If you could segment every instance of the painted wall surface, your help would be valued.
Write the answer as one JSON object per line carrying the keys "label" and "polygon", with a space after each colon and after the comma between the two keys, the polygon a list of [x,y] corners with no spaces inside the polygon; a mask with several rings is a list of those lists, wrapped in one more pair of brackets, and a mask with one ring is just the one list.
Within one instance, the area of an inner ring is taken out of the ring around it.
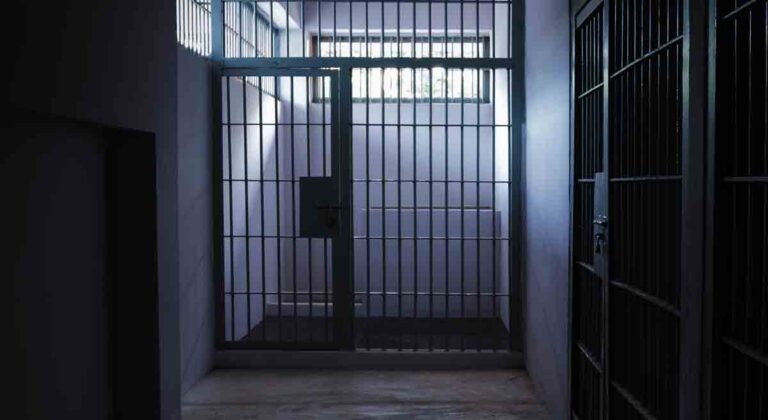
{"label": "painted wall surface", "polygon": [[524,223],[524,270],[526,282],[526,305],[524,314],[526,366],[537,388],[538,395],[546,404],[554,419],[568,419],[568,373],[569,219],[569,175],[570,167],[569,112],[570,95],[569,5],[568,0],[532,0],[526,2],[526,35],[525,44],[527,127],[525,144]]}
{"label": "painted wall surface", "polygon": [[179,249],[181,366],[182,394],[212,369],[215,346],[215,326],[213,266],[213,230],[212,147],[213,102],[212,97],[212,69],[209,61],[184,48],[178,46],[178,178],[179,214]]}
{"label": "painted wall surface", "polygon": [[4,94],[4,100],[12,106],[113,126],[150,132],[155,135],[157,163],[159,307],[161,386],[160,385],[162,418],[175,419],[180,417],[179,312],[178,239],[176,117],[176,78],[175,2],[171,0],[110,1],[84,0],[45,2],[14,2],[8,5],[9,27],[5,62],[10,64],[10,75],[4,78],[10,83]]}

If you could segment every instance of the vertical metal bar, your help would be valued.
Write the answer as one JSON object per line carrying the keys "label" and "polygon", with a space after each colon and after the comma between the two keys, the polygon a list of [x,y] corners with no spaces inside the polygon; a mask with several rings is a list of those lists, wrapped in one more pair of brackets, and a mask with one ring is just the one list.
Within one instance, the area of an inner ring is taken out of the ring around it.
{"label": "vertical metal bar", "polygon": [[[480,127],[481,119],[480,108],[481,104],[480,83],[481,68],[476,68],[473,72],[476,79],[476,108],[477,112],[476,119],[476,169],[476,177],[475,181],[476,197],[476,222],[475,233],[477,238],[475,242],[476,250],[476,315],[478,324],[480,320],[481,294],[480,279],[481,242],[480,225],[480,145]],[[476,23],[476,36],[472,48],[476,48],[475,57],[478,58],[480,54],[479,43],[480,36],[479,31],[480,22],[479,17],[479,0],[475,0]],[[476,326],[477,332],[477,350],[480,351],[482,347],[482,332],[478,325]]]}
{"label": "vertical metal bar", "polygon": [[[429,317],[430,325],[432,325],[433,313],[433,299],[434,289],[433,266],[433,202],[432,198],[433,192],[433,167],[432,163],[433,159],[433,131],[432,112],[433,71],[431,67],[428,69],[429,85],[428,128],[429,154],[428,169],[428,180],[427,184],[429,189],[428,205],[429,219],[429,239],[428,244],[429,248],[428,255],[429,303]],[[432,38],[432,2],[428,2],[428,39],[429,57],[433,57]],[[433,346],[432,340],[433,336],[430,330],[428,338],[428,350],[432,352]],[[414,199],[416,196],[416,185],[414,182]],[[414,96],[414,109],[416,105],[416,101]],[[416,121],[414,121],[414,134],[416,129],[415,126]],[[415,291],[418,292],[418,288],[414,287]],[[413,306],[417,306],[415,300]]]}
{"label": "vertical metal bar", "polygon": [[[283,303],[282,294],[282,252],[281,217],[280,205],[281,201],[280,196],[281,181],[280,172],[280,163],[281,159],[280,148],[280,141],[278,120],[279,112],[278,107],[279,103],[276,93],[273,99],[274,105],[275,154],[276,176],[275,184],[276,198],[275,202],[276,208],[276,225],[277,247],[276,249],[278,266],[276,271],[277,275],[278,325],[278,341],[282,342],[283,325],[282,322],[282,307]],[[276,88],[279,83],[279,77],[274,75],[274,84]],[[272,7],[274,1],[270,1],[270,7]]]}
{"label": "vertical metal bar", "polygon": [[[270,48],[268,56],[272,57],[276,57],[276,44],[275,46],[277,40],[275,35],[274,22],[274,2],[277,0],[269,0],[270,2],[269,30],[268,34],[270,41]],[[277,77],[274,78],[275,84],[275,89],[277,85]]]}
{"label": "vertical metal bar", "polygon": [[[492,268],[492,314],[491,318],[494,319],[497,315],[497,260],[496,251],[499,244],[497,239],[496,220],[496,191],[497,187],[496,170],[496,129],[497,131],[495,111],[496,103],[498,99],[495,93],[496,69],[491,69],[491,79],[490,88],[492,92],[488,92],[493,103],[491,110],[491,139],[492,145],[491,154],[492,152],[491,165],[492,170],[491,185],[492,189],[491,193],[492,204],[491,208],[492,232],[491,248]],[[494,329],[492,347],[494,352],[498,350],[498,334]],[[494,34],[495,32],[495,13],[492,13],[494,17]],[[494,46],[491,51],[496,51]],[[495,3],[491,6],[495,9]]]}
{"label": "vertical metal bar", "polygon": [[185,27],[185,37],[186,45],[191,48],[194,48],[194,41],[193,43],[194,35],[194,29],[192,24],[193,18],[193,6],[190,2],[186,2],[185,13],[184,11]]}
{"label": "vertical metal bar", "polygon": [[352,240],[351,230],[353,223],[351,212],[351,117],[351,67],[342,67],[339,72],[339,78],[331,77],[331,89],[333,93],[331,105],[332,137],[336,142],[331,149],[332,153],[332,167],[333,175],[337,178],[340,220],[348,221],[339,225],[338,233],[333,238],[334,257],[333,272],[334,318],[335,340],[342,349],[350,350],[354,347],[352,317],[353,311],[351,275],[352,271]]}
{"label": "vertical metal bar", "polygon": [[262,310],[262,341],[267,341],[267,313],[266,309],[267,305],[266,298],[267,294],[266,285],[266,266],[265,237],[264,192],[265,183],[264,182],[264,139],[263,94],[263,83],[260,75],[258,81],[259,133],[259,179],[260,201],[260,220],[261,250],[261,276]]}
{"label": "vertical metal bar", "polygon": [[[300,12],[301,16],[301,26],[302,30],[301,47],[301,57],[307,57],[306,44],[308,40],[306,32],[306,16],[305,12],[306,4],[306,0],[301,0]],[[307,105],[306,109],[308,114],[310,101],[308,85],[307,86]],[[307,133],[309,133],[309,127],[307,127]],[[309,120],[307,113],[307,124]],[[309,155],[308,153],[307,159],[309,159]],[[309,78],[306,79],[308,82]],[[307,138],[309,138],[309,134]]]}
{"label": "vertical metal bar", "polygon": [[332,0],[333,4],[333,20],[332,39],[331,46],[332,44],[333,57],[338,57],[339,44],[337,42],[337,0]]}
{"label": "vertical metal bar", "polygon": [[[460,215],[460,266],[461,264],[460,276],[461,280],[460,285],[461,296],[460,294],[461,307],[460,311],[462,324],[466,322],[465,309],[465,205],[465,155],[464,140],[465,134],[465,112],[464,110],[466,101],[464,84],[466,69],[461,67],[460,90],[460,134],[460,205],[459,209]],[[461,22],[461,54],[463,59],[464,51],[463,16]],[[460,333],[460,350],[465,351],[465,335],[463,329]],[[463,0],[461,0],[462,13],[464,8]]]}
{"label": "vertical metal bar", "polygon": [[294,96],[294,76],[290,76],[289,80],[290,84],[290,126],[291,148],[291,156],[290,160],[291,168],[291,179],[290,183],[291,191],[291,199],[292,255],[293,270],[292,274],[293,278],[293,297],[294,337],[295,342],[299,342],[299,326],[297,314],[298,305],[297,284],[297,264],[296,243],[297,233],[296,226],[297,222],[296,217],[296,189],[297,185],[295,165],[296,156],[295,149],[295,120],[294,109],[295,105]]}
{"label": "vertical metal bar", "polygon": [[203,50],[202,48],[203,38],[203,31],[201,30],[202,22],[203,17],[201,11],[201,7],[196,1],[193,3],[194,7],[194,14],[195,46],[194,51],[199,54],[201,54]]}
{"label": "vertical metal bar", "polygon": [[[444,288],[445,296],[444,301],[446,322],[450,321],[450,287],[449,254],[450,250],[449,243],[449,182],[450,178],[449,173],[449,144],[448,140],[449,136],[449,130],[448,126],[449,116],[448,104],[449,102],[448,85],[449,69],[444,67],[443,92],[444,96],[443,100],[444,114],[444,148],[445,152],[444,167],[444,227],[444,231],[443,236],[445,252],[444,261],[445,283]],[[445,35],[444,40],[444,55],[448,57],[447,41],[448,37],[448,3],[446,0],[444,12]],[[446,329],[445,342],[444,351],[450,351],[450,330]]]}
{"label": "vertical metal bar", "polygon": [[[254,36],[254,57],[259,57],[262,55],[260,49],[261,45],[259,41],[259,37],[261,30],[260,19],[258,9],[258,2],[254,2],[254,20],[253,24]],[[259,82],[259,87],[261,90],[261,82]]]}
{"label": "vertical metal bar", "polygon": [[[250,204],[248,190],[249,190],[248,155],[248,140],[247,133],[248,129],[247,96],[247,90],[246,77],[242,77],[243,89],[243,131],[244,153],[244,191],[245,213],[245,244],[246,266],[246,292],[247,314],[247,330],[249,335],[252,327],[251,304],[250,259],[250,225],[249,208]],[[233,177],[230,174],[230,183]]]}
{"label": "vertical metal bar", "polygon": [[177,39],[180,39],[182,41],[182,45],[187,46],[186,31],[185,33],[186,23],[186,11],[187,3],[181,0],[177,0],[177,8],[176,13],[177,25],[176,29]]}
{"label": "vertical metal bar", "polygon": [[[681,279],[683,283],[681,290],[681,323],[680,328],[681,352],[679,356],[680,382],[680,418],[701,418],[700,401],[700,392],[691,392],[701,386],[700,368],[703,364],[701,346],[703,334],[701,329],[703,286],[701,280],[706,275],[700,262],[704,253],[702,227],[705,221],[700,208],[705,199],[705,164],[705,148],[701,139],[705,137],[706,102],[706,55],[707,33],[706,12],[695,2],[684,0],[683,33],[685,37],[683,42],[682,119],[682,163],[683,187],[681,199],[682,204]],[[746,256],[751,263],[751,252]],[[750,82],[750,95],[753,90]],[[751,77],[751,65],[748,70]],[[746,211],[751,212],[751,205]],[[747,306],[751,300],[746,299]]]}
{"label": "vertical metal bar", "polygon": [[[289,57],[291,56],[291,49],[290,34],[291,30],[289,21],[290,13],[290,0],[286,0],[285,6],[286,14],[285,23],[286,45],[286,56]],[[293,84],[291,84],[291,90],[293,90]],[[280,54],[277,52],[276,56]],[[293,123],[293,120],[290,122]]]}
{"label": "vertical metal bar", "polygon": [[[509,328],[508,334],[509,350],[519,350],[519,344],[514,340],[520,329],[515,316],[517,299],[521,299],[514,287],[514,274],[519,268],[517,257],[518,246],[520,242],[517,220],[519,205],[519,161],[514,158],[520,155],[517,148],[521,141],[517,134],[522,132],[521,119],[513,119],[513,99],[523,94],[523,88],[519,81],[513,78],[514,69],[507,69],[505,72],[509,88],[507,96],[507,159],[508,163],[507,178],[507,233],[507,258],[508,262],[507,275],[507,313]],[[517,39],[520,29],[508,29],[506,55],[522,63],[523,57],[518,48],[513,48],[513,44]],[[517,22],[512,20],[518,15],[513,15],[513,3],[509,2],[506,5],[506,20],[511,28],[517,28]],[[524,113],[521,108],[517,113]],[[521,99],[515,99],[518,103]]]}
{"label": "vertical metal bar", "polygon": [[185,2],[184,13],[183,20],[184,18],[184,41],[189,48],[192,44],[192,23],[191,25],[192,17],[192,6],[189,2]]}
{"label": "vertical metal bar", "polygon": [[235,294],[234,275],[234,241],[233,218],[233,189],[232,185],[233,181],[232,159],[232,144],[231,125],[232,125],[231,114],[230,77],[226,77],[227,103],[227,120],[228,142],[228,169],[229,207],[230,260],[230,308],[231,314],[230,323],[231,340],[235,340],[235,303],[234,298]]}
{"label": "vertical metal bar", "polygon": [[[365,333],[366,349],[370,351],[371,307],[371,254],[370,237],[371,211],[370,198],[371,194],[370,157],[370,99],[371,69],[365,67],[365,96],[366,104],[365,119],[366,141],[366,159],[365,157],[366,177],[365,181],[366,189],[366,283],[366,316]],[[369,2],[365,2],[365,47],[366,51],[365,56],[369,58],[370,52],[369,29]]]}
{"label": "vertical metal bar", "polygon": [[[434,140],[433,135],[433,93],[434,85],[433,70],[431,67],[429,70],[429,134],[429,179],[428,183],[429,191],[429,277],[429,317],[430,325],[434,325],[432,322],[434,318],[434,246],[433,193],[433,144]],[[433,334],[430,330],[428,341],[428,350],[433,352]],[[430,11],[430,35],[431,33],[431,9]]]}
{"label": "vertical metal bar", "polygon": [[[328,274],[328,239],[323,237],[323,272],[324,294],[324,337],[327,342],[329,339],[329,303]],[[322,150],[322,169],[324,177],[329,176],[327,165],[326,126],[326,89],[327,77],[323,75],[322,79],[321,112]],[[333,330],[334,339],[339,338],[339,331]],[[331,99],[335,98],[336,93],[331,88]],[[338,308],[334,306],[334,315]],[[333,253],[338,252],[334,246]],[[333,129],[333,118],[331,124],[331,129]],[[330,111],[333,112],[333,107]]]}
{"label": "vertical metal bar", "polygon": [[[387,224],[386,178],[386,143],[384,99],[385,99],[384,84],[384,68],[380,68],[380,86],[381,122],[381,163],[382,215],[382,287],[383,293],[382,297],[383,305],[383,321],[386,321],[387,313]],[[383,40],[383,2],[382,3],[382,39]],[[382,350],[386,350],[386,345],[384,340],[382,340]],[[380,52],[383,56],[383,41]]]}
{"label": "vertical metal bar", "polygon": [[214,62],[219,62],[224,56],[224,45],[223,10],[223,2],[218,0],[211,0],[211,28],[212,48],[211,55]]}
{"label": "vertical metal bar", "polygon": [[[311,159],[312,161],[311,146],[311,141],[312,137],[311,132],[312,123],[311,125],[310,109],[312,102],[310,90],[310,77],[305,77],[305,93],[306,97],[305,102],[306,103],[305,110],[306,148],[307,174],[308,178],[312,176]],[[307,239],[308,257],[307,256],[308,264],[308,278],[309,294],[308,298],[309,302],[308,306],[309,326],[309,342],[314,341],[314,317],[313,310],[314,302],[313,279],[313,255],[312,257],[313,241],[312,237]],[[304,14],[305,0],[302,0],[302,26],[304,29],[305,16]],[[306,38],[302,38],[302,56],[305,56],[305,44]]]}
{"label": "vertical metal bar", "polygon": [[[238,31],[237,35],[238,39],[238,46],[237,44],[238,52],[238,57],[243,57],[243,48],[245,41],[243,34],[243,2],[238,2],[237,5],[238,9],[237,18]],[[245,90],[245,84],[244,87]]]}
{"label": "vertical metal bar", "polygon": [[[464,4],[464,0],[459,0],[460,13],[458,14],[460,21],[460,57],[464,59],[464,47],[465,43],[464,30],[464,13],[465,9]],[[463,82],[464,74],[464,69],[462,69],[462,88],[463,90],[464,80]],[[462,91],[462,105],[464,100]],[[463,110],[463,104],[462,107]]]}
{"label": "vertical metal bar", "polygon": [[[443,57],[448,57],[448,0],[443,1],[444,13],[443,19],[444,27],[444,36],[443,41],[444,45],[443,52]],[[447,105],[448,94],[447,90],[444,93],[445,97],[445,101]],[[448,70],[446,67],[445,72],[445,77],[448,78]],[[447,124],[447,119],[445,123]]]}
{"label": "vertical metal bar", "polygon": [[[412,24],[411,47],[411,57],[416,58],[416,36],[417,38],[416,31],[416,7],[417,3],[413,0],[411,4],[412,6]],[[417,95],[413,91],[413,99],[415,100]],[[415,78],[415,71],[412,71],[412,78]]]}
{"label": "vertical metal bar", "polygon": [[[513,228],[515,221],[513,214],[514,213],[515,197],[512,190],[517,181],[514,175],[513,171],[517,165],[514,159],[514,153],[515,137],[513,137],[513,127],[512,96],[518,93],[518,89],[513,88],[510,95],[507,95],[507,139],[508,159],[509,165],[507,177],[508,221],[508,235],[510,239],[507,240],[508,256],[507,285],[508,295],[507,300],[509,327],[509,347],[511,351],[515,349],[514,339],[513,314],[513,272],[517,265],[513,264],[515,256],[513,243],[517,241],[515,237]],[[512,31],[509,29],[507,40],[507,57],[513,57],[513,42],[515,38]],[[513,25],[512,14],[512,3],[506,5],[507,14],[506,19],[509,25]],[[512,88],[513,82],[513,70],[509,68],[506,73],[508,83]]]}
{"label": "vertical metal bar", "polygon": [[[397,143],[397,173],[395,181],[397,188],[397,207],[398,263],[398,322],[399,328],[398,347],[398,351],[402,351],[403,335],[403,316],[402,307],[403,295],[402,291],[403,283],[402,252],[402,191],[401,144],[402,140],[401,133],[401,95],[402,81],[401,76],[402,72],[401,68],[397,68],[397,80],[396,84],[397,88],[396,117]],[[396,46],[399,57],[400,41],[400,0],[396,1]],[[385,102],[382,98],[382,107],[384,107]]]}
{"label": "vertical metal bar", "polygon": [[[316,2],[318,19],[317,26],[317,56],[322,58],[322,39],[323,35],[322,28],[322,10],[321,5],[323,0],[317,0]],[[323,93],[319,96],[325,100],[325,79],[321,78],[323,87],[322,91]],[[325,172],[323,174],[325,177]]]}
{"label": "vertical metal bar", "polygon": [[[384,51],[385,29],[384,31],[385,19],[385,13],[384,0],[380,1],[380,26],[381,24],[380,33],[380,57],[385,57]],[[382,69],[381,77],[382,85],[383,90],[384,76],[384,70]],[[383,91],[382,92],[382,113],[383,109],[384,98]],[[383,117],[382,119],[382,125],[384,122]]]}
{"label": "vertical metal bar", "polygon": [[[413,287],[414,293],[413,297],[414,323],[417,321],[418,303],[418,297],[419,257],[418,249],[419,245],[418,236],[418,197],[417,190],[418,186],[417,182],[418,178],[417,173],[417,108],[416,76],[417,68],[411,68],[412,74],[411,81],[412,81],[413,103],[413,114],[412,118],[413,126],[413,166],[412,170],[414,182],[413,184],[414,198],[413,222],[414,252],[414,282]],[[418,347],[418,334],[415,334],[414,341],[414,346],[413,350],[416,351]],[[399,155],[398,160],[402,157]],[[398,108],[398,113],[401,111]]]}

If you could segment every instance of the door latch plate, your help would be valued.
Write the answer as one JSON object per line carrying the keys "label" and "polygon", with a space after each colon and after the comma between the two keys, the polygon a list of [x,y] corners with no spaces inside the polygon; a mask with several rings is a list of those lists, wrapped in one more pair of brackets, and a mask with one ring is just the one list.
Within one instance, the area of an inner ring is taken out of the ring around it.
{"label": "door latch plate", "polygon": [[300,177],[300,236],[311,238],[330,238],[336,235],[340,222],[339,217],[338,192],[333,177]]}

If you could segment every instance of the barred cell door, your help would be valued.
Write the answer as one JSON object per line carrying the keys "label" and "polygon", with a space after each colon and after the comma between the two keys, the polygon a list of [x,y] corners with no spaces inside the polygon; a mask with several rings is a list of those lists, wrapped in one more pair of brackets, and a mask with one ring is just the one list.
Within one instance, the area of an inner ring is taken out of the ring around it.
{"label": "barred cell door", "polygon": [[605,261],[606,250],[605,226],[607,222],[605,205],[604,124],[603,114],[605,106],[604,94],[603,49],[603,16],[602,3],[597,2],[593,7],[582,12],[578,19],[575,40],[575,100],[572,222],[573,229],[572,241],[572,348],[571,355],[572,405],[573,413],[583,419],[600,418],[603,402],[604,330],[605,292],[606,284]]}
{"label": "barred cell door", "polygon": [[608,0],[587,2],[574,16],[573,65],[574,69],[572,330],[571,363],[571,403],[573,416],[582,419],[682,418],[696,403],[699,391],[697,358],[701,340],[698,312],[703,296],[697,294],[704,282],[700,271],[703,242],[695,239],[702,229],[703,211],[698,188],[703,182],[703,171],[696,160],[703,147],[703,138],[692,142],[690,96],[696,86],[691,87],[690,42],[689,2],[684,0]]}
{"label": "barred cell door", "polygon": [[[222,225],[223,280],[220,284],[220,339],[228,348],[333,349],[349,347],[351,295],[345,292],[350,278],[344,241],[349,234],[348,196],[344,168],[349,159],[343,159],[338,117],[338,72],[326,70],[270,69],[228,69],[221,75],[221,169]],[[322,90],[328,101],[312,102],[316,89]]]}

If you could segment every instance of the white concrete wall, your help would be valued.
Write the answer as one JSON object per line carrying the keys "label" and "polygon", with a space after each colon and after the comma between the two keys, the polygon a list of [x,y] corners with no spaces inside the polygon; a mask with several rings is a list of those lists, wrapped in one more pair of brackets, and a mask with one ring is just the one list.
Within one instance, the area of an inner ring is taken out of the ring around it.
{"label": "white concrete wall", "polygon": [[525,143],[524,226],[524,270],[526,290],[526,301],[524,317],[526,366],[536,386],[538,395],[546,404],[554,419],[568,419],[568,354],[569,240],[570,106],[569,0],[528,0],[526,4],[526,31],[525,48],[527,127]]}
{"label": "white concrete wall", "polygon": [[178,146],[179,232],[180,318],[182,394],[188,390],[212,368],[215,349],[215,301],[213,255],[213,205],[214,201],[212,179],[212,126],[213,122],[212,79],[212,70],[209,60],[178,46]]}

